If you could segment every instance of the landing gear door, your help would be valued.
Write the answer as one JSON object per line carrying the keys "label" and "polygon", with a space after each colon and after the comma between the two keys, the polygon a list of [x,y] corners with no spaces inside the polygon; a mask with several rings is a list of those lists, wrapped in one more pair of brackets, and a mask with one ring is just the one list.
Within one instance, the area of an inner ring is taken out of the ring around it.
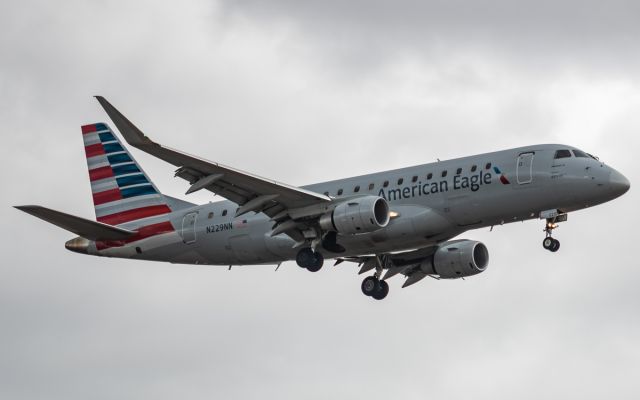
{"label": "landing gear door", "polygon": [[519,155],[517,161],[517,169],[516,173],[517,177],[517,181],[520,185],[532,183],[533,177],[533,161],[535,153],[533,152],[527,152]]}
{"label": "landing gear door", "polygon": [[189,213],[184,216],[182,224],[182,236],[184,244],[190,244],[196,242],[196,234],[195,229],[196,223],[197,213]]}

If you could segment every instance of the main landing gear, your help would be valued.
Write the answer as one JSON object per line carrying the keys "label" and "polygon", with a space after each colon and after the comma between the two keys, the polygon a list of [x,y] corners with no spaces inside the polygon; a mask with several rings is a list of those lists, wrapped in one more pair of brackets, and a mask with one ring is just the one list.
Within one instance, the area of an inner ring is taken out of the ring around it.
{"label": "main landing gear", "polygon": [[324,262],[324,256],[319,252],[315,251],[308,247],[301,249],[298,253],[296,257],[296,262],[301,268],[305,268],[311,272],[315,272],[319,271],[322,267]]}
{"label": "main landing gear", "polygon": [[387,282],[379,279],[375,275],[366,277],[363,281],[361,287],[363,294],[372,297],[377,300],[382,300],[388,295],[389,291],[389,286]]}

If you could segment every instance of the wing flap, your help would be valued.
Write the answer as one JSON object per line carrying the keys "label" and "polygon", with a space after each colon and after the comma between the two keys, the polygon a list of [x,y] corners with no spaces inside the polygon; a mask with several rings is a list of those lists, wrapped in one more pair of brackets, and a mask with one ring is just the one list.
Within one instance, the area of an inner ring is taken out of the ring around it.
{"label": "wing flap", "polygon": [[80,236],[90,240],[124,240],[136,234],[136,232],[116,227],[106,224],[82,218],[44,207],[35,205],[26,205],[24,206],[14,206],[18,209]]}

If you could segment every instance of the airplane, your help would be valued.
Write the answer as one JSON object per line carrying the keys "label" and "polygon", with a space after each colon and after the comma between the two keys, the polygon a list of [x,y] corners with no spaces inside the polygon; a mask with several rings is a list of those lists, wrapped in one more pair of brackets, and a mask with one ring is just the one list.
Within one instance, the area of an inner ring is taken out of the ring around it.
{"label": "airplane", "polygon": [[360,274],[368,273],[360,288],[365,295],[377,300],[385,298],[390,290],[387,280],[397,275],[406,277],[403,288],[429,277],[437,279],[455,279],[469,277],[485,271],[489,262],[488,248],[479,241],[455,238],[469,230],[534,219],[544,220],[543,248],[553,252],[559,251],[560,242],[551,235],[560,222],[566,221],[568,213],[607,202],[626,193],[630,187],[629,179],[594,156],[572,146],[557,144],[539,144],[297,187],[285,184],[187,154],[154,142],[103,97],[95,96],[128,144],[176,166],[175,176],[188,181],[187,195],[203,189],[228,200],[199,205],[162,194],[106,122],[81,126],[96,217],[94,221],[36,205],[15,206],[21,210],[78,235],[64,244],[68,250],[84,254],[185,264],[237,266],[242,265],[273,265],[294,259],[298,266],[312,272],[320,271],[325,259],[336,259],[335,265],[345,262],[358,263]]}

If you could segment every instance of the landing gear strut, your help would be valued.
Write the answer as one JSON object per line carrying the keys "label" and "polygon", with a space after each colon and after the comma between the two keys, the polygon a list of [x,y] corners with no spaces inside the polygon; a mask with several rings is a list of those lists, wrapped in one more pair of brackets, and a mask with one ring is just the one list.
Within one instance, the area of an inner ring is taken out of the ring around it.
{"label": "landing gear strut", "polygon": [[305,268],[311,272],[316,272],[320,270],[323,266],[324,258],[322,254],[307,247],[299,251],[296,257],[296,262],[301,268]]}
{"label": "landing gear strut", "polygon": [[543,248],[552,252],[557,252],[560,247],[560,242],[552,237],[552,231],[559,226],[557,224],[556,218],[547,218],[545,227],[544,231],[546,236],[542,243]]}

